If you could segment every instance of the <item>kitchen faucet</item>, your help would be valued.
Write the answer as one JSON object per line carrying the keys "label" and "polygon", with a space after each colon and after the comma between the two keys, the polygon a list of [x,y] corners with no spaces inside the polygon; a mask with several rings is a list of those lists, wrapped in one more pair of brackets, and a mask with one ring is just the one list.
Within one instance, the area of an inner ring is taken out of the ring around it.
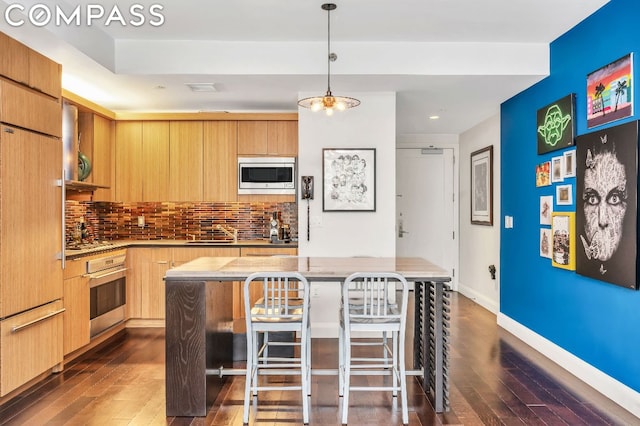
{"label": "kitchen faucet", "polygon": [[[236,243],[238,242],[238,230],[235,228],[231,226],[218,224],[215,229],[221,230],[224,234],[233,238],[233,242]],[[229,228],[233,231],[228,231],[230,230],[227,228]]]}

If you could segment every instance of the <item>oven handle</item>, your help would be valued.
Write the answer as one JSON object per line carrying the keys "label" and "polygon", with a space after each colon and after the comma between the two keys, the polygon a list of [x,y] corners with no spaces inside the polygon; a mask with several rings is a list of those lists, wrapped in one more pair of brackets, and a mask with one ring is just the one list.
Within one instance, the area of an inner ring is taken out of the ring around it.
{"label": "oven handle", "polygon": [[121,278],[126,276],[127,268],[123,268],[111,271],[104,273],[89,274],[84,276],[89,278],[89,288],[93,288],[104,284]]}

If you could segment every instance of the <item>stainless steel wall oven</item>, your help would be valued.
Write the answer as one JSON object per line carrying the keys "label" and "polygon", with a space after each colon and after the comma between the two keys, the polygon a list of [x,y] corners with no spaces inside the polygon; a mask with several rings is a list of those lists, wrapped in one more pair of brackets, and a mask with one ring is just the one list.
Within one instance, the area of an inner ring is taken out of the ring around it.
{"label": "stainless steel wall oven", "polygon": [[87,273],[89,277],[90,299],[90,319],[91,325],[90,332],[91,338],[125,320],[126,294],[126,281],[125,254],[117,255],[108,255],[87,261]]}

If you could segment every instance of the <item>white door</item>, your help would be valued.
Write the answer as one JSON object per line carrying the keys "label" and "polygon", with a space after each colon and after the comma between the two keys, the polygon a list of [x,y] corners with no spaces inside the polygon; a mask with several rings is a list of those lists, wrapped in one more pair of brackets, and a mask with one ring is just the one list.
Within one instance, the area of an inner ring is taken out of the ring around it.
{"label": "white door", "polygon": [[454,189],[454,161],[452,149],[397,149],[396,206],[396,256],[422,257],[446,269],[453,278],[452,285],[456,290],[455,269],[457,256],[455,228]]}

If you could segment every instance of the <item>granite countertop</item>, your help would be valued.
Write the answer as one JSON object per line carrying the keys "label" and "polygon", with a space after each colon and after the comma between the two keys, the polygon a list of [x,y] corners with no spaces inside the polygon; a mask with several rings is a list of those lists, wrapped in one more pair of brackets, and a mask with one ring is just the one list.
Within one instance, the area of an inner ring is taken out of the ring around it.
{"label": "granite countertop", "polygon": [[65,249],[65,256],[67,259],[79,257],[117,249],[136,247],[234,247],[238,248],[247,247],[298,248],[297,241],[279,244],[274,244],[267,240],[242,240],[235,243],[231,241],[219,240],[121,240],[115,241],[103,242],[94,246],[80,249]]}

